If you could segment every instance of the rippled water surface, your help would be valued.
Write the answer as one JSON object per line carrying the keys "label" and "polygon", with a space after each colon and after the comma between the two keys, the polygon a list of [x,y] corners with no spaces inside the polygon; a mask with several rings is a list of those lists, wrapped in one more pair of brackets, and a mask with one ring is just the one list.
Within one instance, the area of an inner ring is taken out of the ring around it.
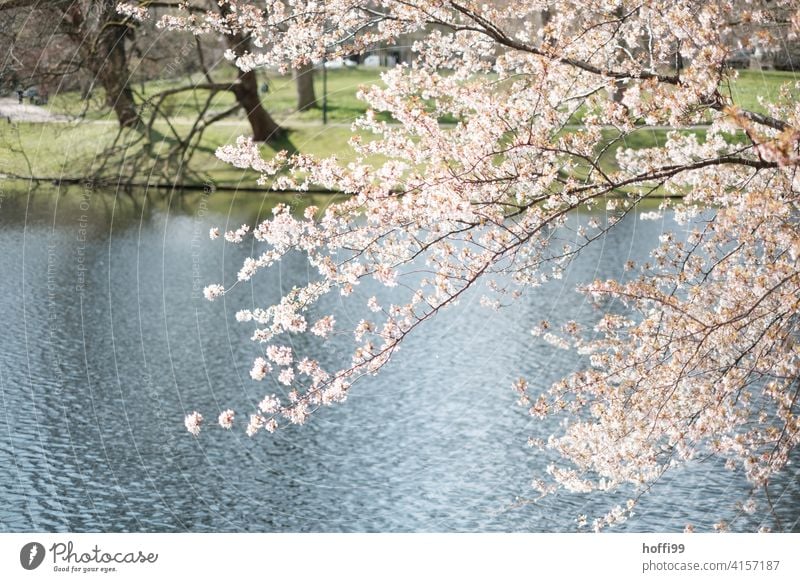
{"label": "rippled water surface", "polygon": [[[479,293],[470,295],[407,343],[382,374],[355,385],[346,404],[317,413],[308,425],[250,439],[241,430],[210,429],[195,439],[183,429],[183,414],[197,408],[209,419],[227,406],[249,413],[270,387],[250,381],[248,370],[257,348],[232,315],[243,306],[266,305],[309,276],[299,255],[214,304],[202,300],[200,291],[207,282],[231,281],[250,248],[232,248],[208,240],[208,227],[232,228],[266,213],[274,201],[256,193],[189,195],[173,202],[80,190],[68,191],[3,192],[0,203],[0,307],[3,337],[0,359],[0,531],[573,531],[578,514],[596,514],[609,507],[609,499],[562,494],[538,503],[529,484],[549,462],[526,444],[528,437],[546,435],[549,427],[537,425],[516,405],[510,382],[521,374],[544,386],[575,368],[576,357],[535,341],[529,330],[542,319],[572,317],[589,322],[599,316],[574,290],[577,281],[618,275],[625,258],[642,259],[667,224],[630,217],[601,244],[588,249],[563,280],[552,282],[496,313],[478,305]],[[743,531],[774,524],[771,517],[738,517],[734,503],[749,492],[743,479],[710,461],[679,470],[657,485],[622,531],[679,531],[689,522],[703,526],[724,518]],[[771,492],[784,526],[796,528],[800,508],[800,474],[795,467]],[[342,325],[364,315],[342,302],[331,306]]]}

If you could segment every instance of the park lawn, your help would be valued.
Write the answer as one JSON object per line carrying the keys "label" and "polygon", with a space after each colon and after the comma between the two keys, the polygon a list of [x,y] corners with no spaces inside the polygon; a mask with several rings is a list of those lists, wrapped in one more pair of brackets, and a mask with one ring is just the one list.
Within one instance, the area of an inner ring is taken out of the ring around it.
{"label": "park lawn", "polygon": [[[116,173],[135,173],[137,184],[170,184],[178,172],[178,166],[162,167],[146,156],[139,167],[134,167],[137,154],[141,153],[141,144],[136,142],[137,134],[129,129],[119,133],[114,124],[85,122],[77,124],[45,123],[16,123],[0,127],[0,174],[12,176],[33,176],[55,180],[79,180],[100,170],[104,152],[112,148],[116,138],[118,149],[105,164],[104,175],[113,177]],[[257,188],[258,175],[254,171],[238,169],[218,159],[215,154],[217,147],[235,142],[237,137],[249,134],[249,126],[243,121],[212,126],[206,132],[188,167],[183,185],[200,185],[209,181],[220,187]],[[345,163],[356,159],[356,153],[346,145],[352,134],[348,126],[323,126],[318,124],[299,126],[290,130],[288,139],[275,148],[266,145],[262,146],[265,157],[270,157],[275,150],[284,147],[293,147],[302,152],[318,156],[335,155]],[[155,143],[155,149],[165,149],[172,144],[170,139]],[[167,133],[163,124],[154,128],[162,133]]]}
{"label": "park lawn", "polygon": [[[137,176],[136,184],[170,185],[178,173],[176,165],[163,167],[147,158],[138,169],[133,170],[133,163],[142,147],[133,140],[137,134],[129,129],[119,133],[114,124],[85,122],[73,125],[56,123],[21,123],[4,126],[0,132],[0,166],[5,174],[20,176],[34,176],[56,180],[78,180],[99,170],[103,152],[110,148],[118,135],[120,148],[106,164],[106,177],[121,168]],[[214,153],[219,146],[234,143],[237,137],[250,133],[246,121],[218,123],[207,130],[191,161],[183,179],[182,185],[195,186],[210,182],[218,187],[233,188],[257,188],[258,175],[254,171],[239,169],[218,159]],[[287,141],[275,146],[262,145],[263,155],[268,158],[274,151],[285,147],[320,157],[335,155],[343,164],[355,160],[357,156],[347,143],[353,134],[347,125],[299,124],[291,130]],[[614,142],[599,161],[601,166],[607,173],[617,170],[616,155],[620,148],[639,149],[664,145],[668,131],[664,129],[641,128],[620,140],[611,129],[604,133],[605,143]],[[172,142],[166,138],[155,144],[156,151],[168,148]],[[682,132],[696,134],[702,142],[705,132],[701,127]],[[579,166],[576,171],[577,178],[586,178],[588,167]],[[376,157],[366,160],[374,164],[382,162],[383,158]],[[155,129],[166,133],[166,126],[162,124]],[[743,140],[745,135],[730,137],[735,141]],[[179,129],[189,125],[173,122]]]}
{"label": "park lawn", "polygon": [[[622,136],[615,130],[610,129],[603,131],[603,140],[597,146],[597,153],[605,149],[599,160],[599,167],[605,173],[609,174],[619,170],[617,159],[618,151],[628,149],[639,150],[664,146],[669,133],[676,130],[668,130],[661,128],[652,128],[642,127],[627,135]],[[580,181],[586,180],[592,172],[592,168],[588,162],[578,161],[570,176]],[[704,143],[706,132],[701,126],[695,128],[677,130],[680,135],[696,135],[699,143]],[[725,138],[728,143],[745,143],[749,141],[743,131],[732,135],[726,135]],[[630,188],[622,188],[617,192],[621,194],[638,194],[642,192],[642,186],[635,186]],[[664,195],[663,189],[658,187],[649,194],[657,198]],[[598,179],[597,174],[592,179]]]}
{"label": "park lawn", "polygon": [[[349,123],[366,111],[366,105],[356,97],[359,88],[380,83],[380,75],[385,69],[356,67],[327,70],[327,113],[329,123]],[[315,94],[317,98],[317,108],[303,112],[296,111],[296,95],[295,82],[290,75],[260,74],[259,87],[266,83],[269,89],[261,94],[263,106],[278,121],[285,124],[318,123],[323,119],[323,74],[318,69],[314,74]],[[52,113],[73,116],[83,114],[83,118],[91,120],[114,120],[114,115],[104,106],[102,89],[98,89],[88,102],[81,99],[78,92],[66,92],[51,97],[48,107]],[[209,94],[208,90],[199,89],[175,94],[165,98],[162,108],[171,118],[194,118],[203,107]],[[133,86],[138,103],[147,100],[162,91],[205,83],[204,77],[199,73],[187,78],[151,81]],[[230,91],[217,92],[211,102],[208,114],[220,113],[235,105],[235,98]],[[215,75],[215,80],[220,77],[219,83],[233,81],[232,70],[228,76]],[[243,119],[243,113],[237,112],[231,119]]]}
{"label": "park lawn", "polygon": [[[329,123],[350,123],[366,111],[366,105],[356,97],[360,87],[380,84],[380,75],[383,69],[358,67],[327,70],[327,118]],[[280,122],[291,125],[305,122],[310,123],[320,123],[323,117],[323,75],[321,69],[314,72],[315,95],[318,99],[316,108],[303,112],[296,111],[296,95],[295,82],[291,76],[263,75],[261,81],[267,83],[268,91],[262,94],[262,102],[266,110]],[[204,103],[209,92],[201,90],[174,95],[168,98],[165,103],[171,116],[180,117],[194,117]],[[214,111],[223,111],[235,105],[234,96],[229,92],[222,92],[215,96],[212,103]],[[156,92],[149,88],[148,96]],[[194,79],[202,83],[201,78]]]}
{"label": "park lawn", "polygon": [[[608,149],[601,160],[601,166],[607,170],[614,171],[619,169],[616,160],[617,152],[621,149],[628,149],[637,150],[656,147],[662,147],[665,143],[670,130],[647,128],[643,127],[628,135],[616,140],[614,144]],[[680,135],[696,135],[700,143],[704,143],[706,132],[701,128],[677,130]],[[732,135],[725,135],[726,143],[739,143],[743,144],[749,141],[743,131]],[[604,132],[604,137],[609,141],[615,140],[618,134],[613,131],[609,130]]]}
{"label": "park lawn", "polygon": [[[767,114],[767,109],[761,104],[759,96],[763,96],[768,101],[776,101],[784,88],[789,92],[790,99],[800,100],[800,89],[796,86],[800,79],[800,73],[777,71],[762,71],[740,70],[733,73],[735,77],[727,80],[720,84],[719,89],[722,95],[729,98],[733,104],[744,110]],[[581,123],[587,109],[583,104],[571,118],[571,122],[576,124]],[[710,122],[710,117],[706,117],[705,123]]]}
{"label": "park lawn", "polygon": [[[386,69],[356,67],[327,70],[328,97],[327,101],[328,121],[332,123],[350,123],[366,111],[366,104],[356,97],[359,87],[381,84],[380,75]],[[722,84],[720,89],[723,94],[732,98],[734,103],[744,109],[766,113],[766,109],[759,103],[759,94],[771,100],[778,96],[782,87],[788,83],[790,93],[800,98],[800,91],[793,85],[800,80],[800,74],[790,72],[745,70],[736,72],[737,77]],[[279,122],[292,125],[303,123],[318,123],[322,121],[323,81],[321,71],[317,70],[314,75],[318,108],[304,112],[296,112],[295,83],[291,76],[261,73],[261,82],[269,85],[269,91],[261,96],[265,107]],[[52,97],[48,107],[54,113],[75,116],[83,112],[85,119],[113,121],[113,116],[104,105],[102,91],[98,89],[88,102],[83,102],[77,92],[61,93]],[[195,90],[169,96],[162,105],[171,118],[193,118],[204,105],[208,90]],[[188,78],[152,81],[134,85],[139,101],[150,98],[160,91],[206,82],[202,75],[197,74]],[[221,112],[233,106],[235,101],[231,92],[220,92],[213,98],[209,113]],[[216,75],[223,80],[233,80],[232,70],[225,75]],[[574,117],[575,122],[579,122],[583,114],[582,108]],[[241,112],[237,112],[231,119],[243,119]],[[383,119],[390,120],[389,115],[383,114]]]}
{"label": "park lawn", "polygon": [[763,113],[768,113],[767,109],[759,103],[759,96],[763,97],[768,101],[776,101],[784,85],[789,90],[789,94],[796,100],[800,99],[800,89],[796,86],[800,79],[800,73],[777,71],[759,71],[745,70],[738,72],[738,77],[730,82],[721,85],[721,92],[732,99],[733,103],[743,109]]}
{"label": "park lawn", "polygon": [[[32,124],[28,123],[4,124],[0,129],[0,174],[44,177],[55,179],[81,179],[99,167],[101,153],[111,146],[119,132],[113,118],[103,118],[100,104],[92,102],[95,112],[87,115],[85,122]],[[347,143],[351,136],[350,122],[364,111],[364,104],[355,98],[358,87],[379,82],[380,69],[353,68],[328,70],[329,110],[330,125],[321,125],[321,111],[294,112],[295,87],[289,76],[276,76],[270,80],[270,90],[264,97],[264,103],[281,122],[291,129],[288,141],[279,145],[317,156],[335,155],[345,163],[357,157]],[[250,130],[242,115],[226,118],[207,130],[183,180],[183,185],[195,185],[210,181],[222,187],[255,188],[257,177],[254,172],[235,168],[217,159],[214,153],[219,146],[234,142],[238,136],[249,134]],[[738,77],[725,87],[740,107],[764,112],[757,99],[759,94],[774,98],[784,84],[796,82],[800,76],[781,72],[740,71]],[[643,128],[611,147],[601,161],[602,167],[610,172],[616,169],[615,154],[620,147],[653,147],[665,139],[666,131]],[[170,98],[171,123],[179,128],[188,128],[192,118],[201,106],[203,95],[185,92]],[[160,167],[152,161],[146,161],[134,170],[138,183],[169,184],[179,172],[177,167]],[[122,132],[118,145],[123,145],[106,166],[113,170],[115,164],[128,170],[132,170],[132,161],[141,150],[138,144],[125,148],[126,143],[130,144],[134,132]],[[73,112],[82,104],[75,93],[53,96],[49,107],[55,113]],[[138,88],[151,95],[178,84],[174,81],[156,81]],[[220,93],[213,104],[222,111],[234,103],[231,93]],[[159,122],[154,128],[164,134],[168,133],[165,123]],[[317,96],[321,96],[321,75],[316,74]],[[268,158],[271,148],[264,146],[264,153]],[[165,140],[163,147],[169,147],[169,140]]]}

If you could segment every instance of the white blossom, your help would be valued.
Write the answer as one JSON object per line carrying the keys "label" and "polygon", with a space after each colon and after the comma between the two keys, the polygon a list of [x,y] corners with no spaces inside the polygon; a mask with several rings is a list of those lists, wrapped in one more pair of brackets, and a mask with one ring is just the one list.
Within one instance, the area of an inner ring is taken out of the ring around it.
{"label": "white blossom", "polygon": [[203,291],[204,295],[207,300],[212,301],[219,297],[223,295],[225,291],[223,286],[217,284],[213,284],[205,287]]}
{"label": "white blossom", "polygon": [[185,416],[184,423],[187,429],[193,436],[198,436],[200,432],[203,419],[202,415],[199,412],[195,411]]}
{"label": "white blossom", "polygon": [[234,421],[235,414],[232,409],[228,409],[219,414],[218,422],[221,427],[225,429],[231,429]]}

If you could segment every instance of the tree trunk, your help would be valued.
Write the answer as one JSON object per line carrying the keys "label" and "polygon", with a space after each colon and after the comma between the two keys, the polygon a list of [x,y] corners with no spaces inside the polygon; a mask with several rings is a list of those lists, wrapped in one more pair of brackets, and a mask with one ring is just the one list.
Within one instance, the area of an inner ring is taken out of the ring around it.
{"label": "tree trunk", "polygon": [[140,120],[139,113],[135,103],[130,85],[130,74],[128,68],[128,60],[125,48],[125,42],[126,28],[108,24],[100,32],[93,60],[96,65],[91,67],[92,72],[96,75],[105,90],[107,103],[115,111],[120,127],[134,127],[138,125]]}
{"label": "tree trunk", "polygon": [[[613,87],[610,91],[611,99],[616,103],[621,103],[624,97],[624,93],[626,87],[622,79],[615,81]],[[618,6],[615,10],[615,16],[621,19],[625,16],[625,10],[624,6]],[[628,48],[628,44],[622,36],[619,40],[620,49]],[[623,59],[617,56],[617,60],[621,60]]]}
{"label": "tree trunk", "polygon": [[254,71],[244,71],[238,70],[237,77],[238,82],[234,85],[232,90],[238,102],[245,112],[253,133],[253,141],[268,142],[278,140],[285,136],[285,129],[280,126],[263,107],[259,96],[257,79]]}
{"label": "tree trunk", "polygon": [[128,32],[128,27],[116,24],[116,0],[103,0],[99,5],[98,30],[96,38],[87,38],[89,25],[81,8],[81,4],[77,2],[70,4],[64,13],[63,23],[67,26],[67,33],[76,42],[88,68],[105,91],[107,104],[115,111],[120,127],[134,127],[139,124],[140,118],[130,86],[130,74],[128,68],[128,58],[125,48],[125,39]]}
{"label": "tree trunk", "polygon": [[296,82],[297,92],[297,111],[305,111],[317,107],[314,85],[314,68],[312,62],[294,70],[294,77]]}
{"label": "tree trunk", "polygon": [[[273,142],[278,141],[285,137],[287,131],[279,125],[263,107],[259,96],[257,79],[255,71],[243,71],[237,67],[237,83],[231,88],[238,103],[244,110],[253,132],[253,140],[259,142]],[[237,33],[226,36],[226,41],[230,49],[238,56],[250,51],[252,42],[249,36]],[[226,16],[231,11],[227,3],[219,7],[221,15]]]}

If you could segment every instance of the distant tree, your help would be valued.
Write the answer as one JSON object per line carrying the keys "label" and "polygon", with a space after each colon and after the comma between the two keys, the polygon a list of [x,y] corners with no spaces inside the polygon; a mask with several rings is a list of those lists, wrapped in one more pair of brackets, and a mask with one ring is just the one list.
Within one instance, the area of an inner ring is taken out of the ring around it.
{"label": "distant tree", "polygon": [[[46,78],[50,84],[70,83],[69,78],[85,77],[84,87],[99,86],[104,90],[106,103],[114,112],[121,127],[137,127],[142,121],[132,86],[133,75],[130,68],[131,46],[135,55],[141,50],[135,44],[135,33],[141,22],[129,14],[117,13],[117,0],[55,0],[47,3],[36,0],[0,0],[0,12],[6,13],[0,28],[0,48],[8,68],[3,74],[5,84],[20,82],[24,77],[32,84]],[[254,71],[237,68],[237,80],[232,83],[212,83],[214,91],[231,91],[251,124],[254,141],[273,141],[282,139],[284,131],[263,107],[258,91],[258,82]],[[228,49],[237,57],[251,53],[252,43],[248,34],[241,30],[228,29],[229,33],[224,36]],[[195,3],[195,9],[216,9],[223,18],[230,17],[226,5],[219,6],[215,1]],[[178,9],[178,2],[143,2],[142,5],[162,10]],[[183,67],[198,61],[194,58],[182,58]],[[47,63],[46,57],[59,56],[57,63]],[[154,71],[163,74],[163,67]],[[170,60],[174,55],[161,56]],[[33,72],[28,68],[34,63]],[[23,55],[28,64],[23,64]],[[170,71],[177,75],[181,71]]]}
{"label": "distant tree", "polygon": [[306,63],[293,69],[297,91],[297,111],[305,111],[317,107],[317,101],[314,88],[314,67],[312,63]]}
{"label": "distant tree", "polygon": [[[221,34],[232,58],[244,64],[253,49],[252,37],[246,27],[232,25],[238,21],[238,15],[231,9],[232,5],[211,0],[199,0],[190,3],[143,0],[135,3],[121,4],[121,8],[128,6],[123,12],[133,21],[142,21],[148,19],[152,14],[163,15],[167,20],[172,13],[183,9],[190,13],[190,18],[204,18],[214,23],[214,30]],[[235,97],[250,124],[254,141],[263,142],[281,142],[285,136],[285,129],[280,126],[263,106],[259,92],[259,86],[256,71],[243,65],[236,68],[237,76],[234,83],[216,82],[212,77],[211,71],[201,62],[208,83],[197,85],[187,84],[178,90],[171,89],[166,95],[173,95],[179,92],[187,91],[204,90],[213,92],[230,91]],[[210,30],[208,26],[193,31],[199,35]],[[200,50],[201,45],[199,39],[197,45]],[[155,101],[161,97],[156,95]]]}
{"label": "distant tree", "polygon": [[[246,67],[237,67],[237,83],[231,85],[231,89],[246,115],[252,129],[254,141],[266,142],[279,140],[284,137],[285,131],[271,116],[262,105],[259,93],[258,81],[254,70]],[[230,32],[224,35],[230,50],[237,59],[241,59],[252,53],[253,47],[252,40],[246,29],[234,26],[230,26]],[[226,3],[217,4],[224,21],[235,22],[235,15],[231,12],[230,5]]]}
{"label": "distant tree", "polygon": [[[87,71],[93,80],[105,90],[106,103],[114,112],[121,127],[136,127],[140,121],[139,114],[130,85],[130,76],[126,41],[131,31],[128,25],[116,12],[116,0],[54,0],[50,2],[41,2],[37,0],[0,0],[0,7],[6,27],[13,22],[23,27],[15,31],[7,31],[6,40],[9,44],[4,47],[5,59],[13,61],[15,52],[38,56],[36,67],[27,75],[33,83],[37,77],[52,80],[56,75],[65,76],[80,70]],[[46,66],[41,57],[64,48],[63,38],[70,39],[70,50],[58,60],[55,67]]]}

